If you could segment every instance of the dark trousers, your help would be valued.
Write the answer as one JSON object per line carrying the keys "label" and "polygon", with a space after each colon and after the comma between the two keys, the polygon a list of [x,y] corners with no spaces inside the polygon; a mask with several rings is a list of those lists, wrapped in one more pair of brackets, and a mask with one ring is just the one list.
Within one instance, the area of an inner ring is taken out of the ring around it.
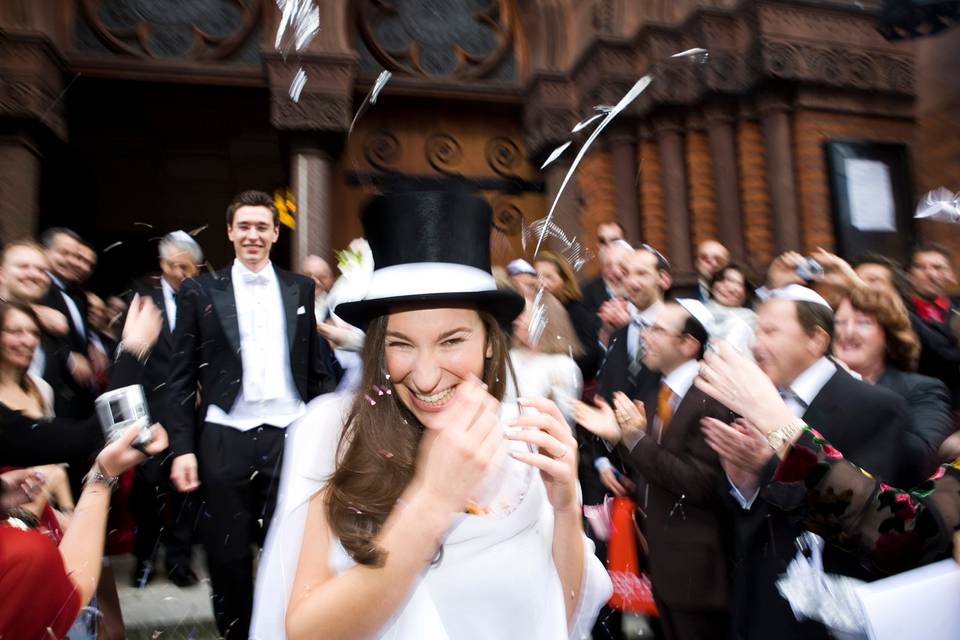
{"label": "dark trousers", "polygon": [[214,616],[219,632],[228,640],[244,640],[248,638],[253,602],[253,545],[262,546],[275,509],[286,430],[266,425],[246,431],[206,422],[201,430],[197,454],[203,502],[200,517],[200,532],[205,545],[213,595]]}
{"label": "dark trousers", "polygon": [[654,584],[654,598],[658,611],[661,629],[663,636],[667,640],[725,640],[730,637],[729,630],[730,623],[727,611],[695,609],[685,609],[667,605],[657,594]]}
{"label": "dark trousers", "polygon": [[194,534],[197,522],[197,511],[198,501],[195,495],[176,492],[170,481],[170,462],[168,456],[160,455],[149,459],[137,467],[130,499],[129,508],[136,524],[135,546],[134,552],[138,560],[154,563],[158,560],[161,543],[164,548],[165,567],[168,572],[179,566],[189,568]]}

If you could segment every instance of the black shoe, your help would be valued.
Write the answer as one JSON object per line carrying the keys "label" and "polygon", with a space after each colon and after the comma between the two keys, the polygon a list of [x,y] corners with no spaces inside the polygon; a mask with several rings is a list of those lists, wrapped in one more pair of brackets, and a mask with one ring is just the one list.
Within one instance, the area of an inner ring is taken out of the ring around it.
{"label": "black shoe", "polygon": [[138,559],[137,563],[131,578],[131,583],[133,587],[141,589],[151,582],[155,576],[155,568],[153,563],[147,560]]}
{"label": "black shoe", "polygon": [[168,578],[172,583],[181,588],[194,586],[199,582],[199,578],[189,566],[183,565],[177,565],[168,572]]}

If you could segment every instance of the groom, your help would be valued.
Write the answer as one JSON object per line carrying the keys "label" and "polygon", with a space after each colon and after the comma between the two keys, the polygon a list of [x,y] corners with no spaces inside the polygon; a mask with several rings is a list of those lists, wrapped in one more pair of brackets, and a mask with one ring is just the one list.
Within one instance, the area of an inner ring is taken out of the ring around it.
{"label": "groom", "polygon": [[169,379],[170,405],[168,415],[172,457],[171,479],[178,490],[185,493],[201,488],[203,503],[199,520],[212,584],[214,613],[218,629],[225,638],[247,640],[253,597],[253,544],[262,545],[276,501],[286,427],[305,412],[305,402],[336,387],[331,351],[317,336],[314,312],[314,283],[308,278],[273,267],[269,252],[279,236],[279,217],[270,195],[259,191],[245,191],[236,196],[227,209],[227,233],[237,255],[231,267],[184,281],[179,289],[173,363]]}

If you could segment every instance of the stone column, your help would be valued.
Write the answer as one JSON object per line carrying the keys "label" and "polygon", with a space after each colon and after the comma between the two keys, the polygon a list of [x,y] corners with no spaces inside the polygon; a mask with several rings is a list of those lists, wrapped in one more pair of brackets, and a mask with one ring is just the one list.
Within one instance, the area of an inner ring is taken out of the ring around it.
{"label": "stone column", "polygon": [[776,250],[778,254],[788,250],[799,250],[801,246],[801,228],[794,168],[790,110],[790,105],[782,96],[768,95],[761,98],[758,107],[766,150],[767,173],[773,212],[773,225]]}
{"label": "stone column", "polygon": [[291,186],[297,205],[297,226],[293,234],[292,267],[297,270],[303,258],[313,253],[329,261],[333,259],[332,246],[332,159],[323,149],[303,145],[292,147],[290,161]]}
{"label": "stone column", "polygon": [[617,219],[624,228],[626,237],[629,241],[636,242],[642,237],[638,199],[637,170],[637,148],[635,136],[627,127],[620,127],[612,131],[608,141],[613,169],[614,197]]}
{"label": "stone column", "polygon": [[745,257],[742,220],[739,193],[739,174],[737,166],[737,153],[734,124],[736,120],[736,114],[733,110],[718,106],[705,109],[705,115],[713,172],[717,214],[717,226],[718,238],[728,249],[736,261],[742,262]]}
{"label": "stone column", "polygon": [[28,136],[24,135],[0,136],[0,245],[10,241],[35,236],[38,230],[39,200],[41,165],[39,153]]}
{"label": "stone column", "polygon": [[683,126],[680,119],[671,117],[658,120],[655,124],[658,142],[663,190],[664,211],[667,228],[667,257],[672,263],[675,279],[681,280],[692,278],[693,270],[690,215],[687,202],[687,185],[684,148]]}
{"label": "stone column", "polygon": [[693,112],[688,115],[686,125],[686,150],[688,201],[692,231],[691,244],[695,247],[704,240],[717,238],[717,215],[712,156],[711,156],[705,122],[699,113]]}

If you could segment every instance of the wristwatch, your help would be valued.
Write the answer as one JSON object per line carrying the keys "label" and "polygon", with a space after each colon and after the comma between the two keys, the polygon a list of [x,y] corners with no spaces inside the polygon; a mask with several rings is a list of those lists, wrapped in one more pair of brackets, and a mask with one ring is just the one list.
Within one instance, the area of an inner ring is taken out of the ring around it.
{"label": "wristwatch", "polygon": [[767,443],[776,451],[780,450],[785,444],[792,442],[807,425],[802,419],[797,418],[782,427],[766,435]]}
{"label": "wristwatch", "polygon": [[112,491],[118,486],[119,478],[118,476],[108,476],[104,474],[97,468],[93,468],[83,479],[83,485],[85,485],[92,482],[102,484]]}

